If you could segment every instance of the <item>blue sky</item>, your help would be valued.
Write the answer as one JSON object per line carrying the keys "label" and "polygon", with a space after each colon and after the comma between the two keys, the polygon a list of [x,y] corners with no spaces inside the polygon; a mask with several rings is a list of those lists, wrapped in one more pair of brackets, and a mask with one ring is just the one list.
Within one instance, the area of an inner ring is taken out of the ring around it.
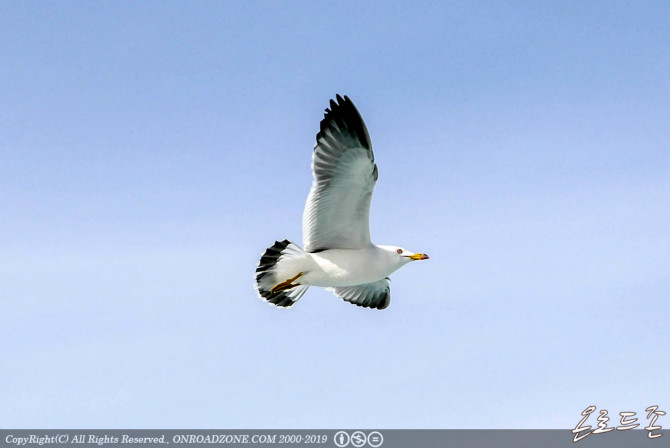
{"label": "blue sky", "polygon": [[[0,422],[2,427],[135,428],[573,428],[588,404],[609,410],[614,424],[619,411],[634,411],[646,425],[644,409],[652,404],[670,412],[667,347],[670,237],[670,28],[670,6],[659,2],[77,2],[0,2],[0,295],[1,311]],[[409,265],[392,276],[392,306],[382,312],[361,309],[337,300],[331,293],[313,287],[291,310],[277,310],[256,298],[251,279],[259,256],[276,238],[301,242],[301,213],[311,181],[310,154],[323,110],[335,93],[350,95],[367,121],[380,173],[371,209],[372,240],[430,254],[430,261]]]}

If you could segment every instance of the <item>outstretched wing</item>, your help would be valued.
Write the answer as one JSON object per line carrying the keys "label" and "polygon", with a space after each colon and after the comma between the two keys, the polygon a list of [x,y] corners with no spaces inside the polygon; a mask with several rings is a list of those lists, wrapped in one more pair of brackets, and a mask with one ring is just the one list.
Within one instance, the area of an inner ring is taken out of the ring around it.
{"label": "outstretched wing", "polygon": [[378,176],[369,135],[362,118],[351,100],[347,97],[336,96],[337,103],[332,100],[320,125],[320,130],[317,136],[312,160],[313,182],[305,207],[303,217],[303,240],[306,252],[315,252],[326,249],[338,248],[343,249],[358,249],[371,245],[369,227],[369,212],[372,193]]}
{"label": "outstretched wing", "polygon": [[348,287],[341,287],[327,288],[335,293],[341,299],[362,307],[366,307],[380,309],[385,309],[390,303],[390,287],[386,278],[378,281],[370,283]]}

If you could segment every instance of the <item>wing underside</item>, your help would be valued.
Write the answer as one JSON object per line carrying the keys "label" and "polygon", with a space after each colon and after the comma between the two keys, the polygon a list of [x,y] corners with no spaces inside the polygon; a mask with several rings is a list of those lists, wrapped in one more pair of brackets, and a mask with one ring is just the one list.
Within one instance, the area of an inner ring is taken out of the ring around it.
{"label": "wing underside", "polygon": [[303,215],[303,238],[306,251],[311,252],[332,248],[353,249],[362,248],[370,245],[369,212],[372,194],[378,175],[368,131],[359,113],[349,98],[337,95],[337,102],[331,100],[317,135],[312,161],[313,181]]}
{"label": "wing underside", "polygon": [[375,282],[348,287],[341,287],[327,288],[332,291],[341,299],[361,307],[375,308],[380,310],[386,308],[390,303],[390,287],[386,278]]}

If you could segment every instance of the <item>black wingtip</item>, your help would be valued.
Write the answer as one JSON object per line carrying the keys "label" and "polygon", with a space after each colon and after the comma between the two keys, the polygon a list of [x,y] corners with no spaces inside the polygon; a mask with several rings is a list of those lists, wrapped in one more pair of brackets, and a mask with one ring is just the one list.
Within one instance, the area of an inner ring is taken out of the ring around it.
{"label": "black wingtip", "polygon": [[366,149],[371,149],[372,147],[366,126],[359,112],[351,99],[346,95],[336,94],[335,99],[330,99],[329,104],[329,108],[325,109],[324,117],[320,124],[320,131],[316,137],[318,141],[324,131],[330,127],[334,122],[337,127],[335,130],[339,133],[346,132],[359,144]]}

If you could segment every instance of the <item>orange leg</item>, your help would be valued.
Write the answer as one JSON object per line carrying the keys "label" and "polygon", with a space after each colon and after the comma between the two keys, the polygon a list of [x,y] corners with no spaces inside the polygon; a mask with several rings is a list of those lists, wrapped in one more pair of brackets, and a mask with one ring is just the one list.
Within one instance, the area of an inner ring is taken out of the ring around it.
{"label": "orange leg", "polygon": [[292,282],[294,281],[303,275],[302,271],[295,276],[283,282],[279,283],[272,288],[271,291],[273,293],[277,293],[283,291],[288,290],[300,285],[299,283],[293,284]]}

